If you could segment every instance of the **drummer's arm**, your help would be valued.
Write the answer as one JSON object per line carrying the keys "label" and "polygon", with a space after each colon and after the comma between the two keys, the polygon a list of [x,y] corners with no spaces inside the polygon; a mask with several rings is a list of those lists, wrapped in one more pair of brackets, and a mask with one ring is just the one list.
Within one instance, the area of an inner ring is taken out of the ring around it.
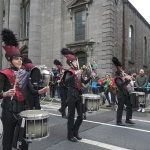
{"label": "drummer's arm", "polygon": [[86,80],[83,79],[81,75],[81,82],[85,84],[87,84],[92,78],[91,77]]}
{"label": "drummer's arm", "polygon": [[4,85],[6,77],[4,76],[6,75],[0,74],[0,99],[4,98],[5,92],[4,93],[2,92],[3,90]]}
{"label": "drummer's arm", "polygon": [[43,88],[40,90],[34,90],[34,89],[29,79],[28,84],[29,85],[27,85],[30,92],[34,95],[42,94],[48,92],[49,91],[49,87],[47,86]]}
{"label": "drummer's arm", "polygon": [[38,90],[34,90],[34,89],[29,79],[27,86],[30,92],[34,95],[40,94],[38,92]]}
{"label": "drummer's arm", "polygon": [[116,79],[116,82],[118,86],[123,87],[124,85],[128,85],[130,81],[129,80],[125,80],[123,83],[120,79]]}

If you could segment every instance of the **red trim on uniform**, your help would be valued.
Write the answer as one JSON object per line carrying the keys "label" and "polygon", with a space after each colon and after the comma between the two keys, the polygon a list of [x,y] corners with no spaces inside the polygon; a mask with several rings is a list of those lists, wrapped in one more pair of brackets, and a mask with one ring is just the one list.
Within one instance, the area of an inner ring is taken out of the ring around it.
{"label": "red trim on uniform", "polygon": [[[4,69],[6,70],[1,70],[0,72],[5,75],[6,75],[6,76],[8,79],[12,89],[14,86],[14,82],[15,84],[16,77],[14,73],[11,69]],[[16,91],[15,95],[16,95],[18,101],[20,102],[24,100],[25,99],[18,84],[17,82],[16,87]]]}
{"label": "red trim on uniform", "polygon": [[[80,89],[81,91],[81,87],[82,88],[80,83],[76,75],[74,77],[75,83],[79,91]],[[74,74],[75,74],[75,71],[71,68],[67,71],[69,71]]]}

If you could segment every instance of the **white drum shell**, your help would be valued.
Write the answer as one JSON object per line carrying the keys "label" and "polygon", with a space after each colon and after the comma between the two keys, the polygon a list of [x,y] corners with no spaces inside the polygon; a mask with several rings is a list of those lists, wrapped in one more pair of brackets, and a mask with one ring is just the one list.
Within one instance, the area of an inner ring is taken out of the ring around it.
{"label": "white drum shell", "polygon": [[91,111],[98,111],[100,107],[100,95],[92,94],[83,94],[82,97],[86,99],[85,100],[86,110]]}
{"label": "white drum shell", "polygon": [[48,125],[49,121],[49,115],[47,111],[41,110],[27,110],[29,111],[24,111],[20,113],[20,115],[23,119],[24,117],[26,121],[26,129],[25,138],[28,142],[28,139],[32,138],[32,140],[40,140],[49,136],[49,129]]}

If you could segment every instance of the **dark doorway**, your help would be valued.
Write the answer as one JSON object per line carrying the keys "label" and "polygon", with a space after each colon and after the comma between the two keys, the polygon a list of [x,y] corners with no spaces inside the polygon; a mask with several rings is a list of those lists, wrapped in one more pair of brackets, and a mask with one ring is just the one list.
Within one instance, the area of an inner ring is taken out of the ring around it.
{"label": "dark doorway", "polygon": [[86,65],[87,61],[86,53],[81,51],[80,52],[76,52],[75,54],[78,59],[79,63],[79,65],[80,69],[83,65]]}

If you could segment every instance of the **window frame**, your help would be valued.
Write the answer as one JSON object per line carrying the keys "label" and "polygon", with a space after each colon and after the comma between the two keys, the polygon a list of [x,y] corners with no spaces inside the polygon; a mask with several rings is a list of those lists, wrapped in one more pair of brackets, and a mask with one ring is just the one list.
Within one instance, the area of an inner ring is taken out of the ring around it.
{"label": "window frame", "polygon": [[[76,42],[85,41],[87,38],[87,17],[86,8],[84,7],[80,7],[78,8],[74,8],[73,11],[73,22],[72,20],[73,26],[73,41]],[[84,30],[85,32],[84,35],[85,33],[84,38],[83,40],[75,40],[75,13],[80,12],[81,11],[85,11],[85,29]]]}
{"label": "window frame", "polygon": [[[132,25],[129,26],[128,35],[129,33],[128,38],[128,43],[129,41],[128,48],[128,60],[134,62],[134,29]],[[130,35],[131,35],[131,36],[130,37]]]}
{"label": "window frame", "polygon": [[147,39],[145,35],[143,43],[143,65],[147,65]]}

